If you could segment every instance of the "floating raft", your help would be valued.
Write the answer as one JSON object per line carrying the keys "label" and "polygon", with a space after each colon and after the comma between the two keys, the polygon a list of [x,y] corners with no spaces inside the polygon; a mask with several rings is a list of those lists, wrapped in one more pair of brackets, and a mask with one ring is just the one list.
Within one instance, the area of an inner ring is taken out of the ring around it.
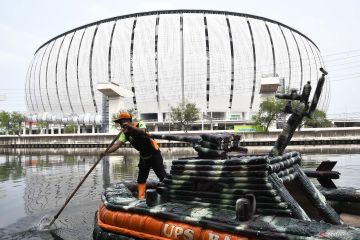
{"label": "floating raft", "polygon": [[291,152],[278,157],[260,156],[250,156],[230,157],[226,159],[182,159],[173,161],[170,175],[160,184],[148,184],[146,195],[146,200],[137,200],[135,191],[136,183],[125,182],[113,185],[105,191],[102,197],[102,202],[99,207],[93,234],[94,239],[207,239],[228,240],[241,239],[360,239],[360,229],[344,226],[339,216],[300,168],[301,156],[296,152]]}

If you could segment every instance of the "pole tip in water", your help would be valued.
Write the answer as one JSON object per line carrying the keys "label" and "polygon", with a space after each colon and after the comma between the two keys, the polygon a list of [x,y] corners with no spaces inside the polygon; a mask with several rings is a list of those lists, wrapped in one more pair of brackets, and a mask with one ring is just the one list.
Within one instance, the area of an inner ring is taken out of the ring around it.
{"label": "pole tip in water", "polygon": [[41,231],[44,230],[49,230],[51,226],[52,225],[50,225],[53,218],[53,217],[46,215],[43,217],[42,217],[38,224],[37,223],[36,229]]}

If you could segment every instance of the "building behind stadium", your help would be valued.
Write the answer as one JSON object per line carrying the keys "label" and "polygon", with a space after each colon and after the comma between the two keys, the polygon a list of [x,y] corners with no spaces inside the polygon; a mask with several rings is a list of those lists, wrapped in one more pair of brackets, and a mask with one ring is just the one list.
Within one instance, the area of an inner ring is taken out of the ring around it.
{"label": "building behind stadium", "polygon": [[[111,127],[110,123],[113,114],[120,110],[136,109],[137,117],[146,122],[151,130],[167,130],[170,126],[170,108],[182,102],[194,102],[201,113],[200,120],[194,124],[194,129],[209,128],[220,129],[231,128],[235,125],[249,122],[258,109],[262,99],[279,91],[298,89],[310,80],[314,87],[320,75],[318,70],[323,64],[319,48],[313,41],[302,33],[282,23],[269,19],[252,15],[232,12],[197,10],[170,10],[139,13],[115,17],[88,24],[61,34],[43,44],[35,53],[27,73],[25,86],[28,115],[31,121],[45,121],[55,128],[55,132],[60,132],[63,126],[71,122],[79,125],[82,132],[107,132]],[[329,100],[329,93],[327,89],[321,100],[321,107],[326,110]]]}

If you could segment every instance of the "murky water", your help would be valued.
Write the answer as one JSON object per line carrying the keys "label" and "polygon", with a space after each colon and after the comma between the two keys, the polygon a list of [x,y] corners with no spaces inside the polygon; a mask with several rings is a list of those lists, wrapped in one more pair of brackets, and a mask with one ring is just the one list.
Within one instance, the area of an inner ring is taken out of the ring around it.
{"label": "murky water", "polygon": [[[97,160],[96,151],[80,153],[74,150],[59,150],[47,151],[0,152],[0,239],[92,239],[92,234],[94,219],[94,214],[100,201],[101,194],[106,187],[113,183],[125,180],[135,180],[137,176],[138,156],[136,152],[121,152],[104,158],[85,182],[57,220],[51,230],[38,231],[37,225],[44,216],[53,217],[65,202],[66,198],[70,195],[82,178]],[[334,182],[339,186],[359,187],[360,179],[360,153],[351,153],[345,151],[339,154],[303,154],[303,168],[316,168],[323,160],[330,160],[338,162],[334,170],[341,172],[341,178]],[[190,150],[181,150],[177,151],[162,151],[166,167],[169,171],[171,160],[179,157],[188,156],[194,153]],[[149,179],[157,179],[152,171]]]}

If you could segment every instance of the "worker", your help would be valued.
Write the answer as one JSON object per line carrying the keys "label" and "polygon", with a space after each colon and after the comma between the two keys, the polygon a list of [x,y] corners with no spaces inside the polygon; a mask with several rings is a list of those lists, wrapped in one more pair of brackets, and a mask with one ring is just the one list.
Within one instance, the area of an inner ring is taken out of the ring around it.
{"label": "worker", "polygon": [[145,199],[146,181],[148,177],[151,167],[161,182],[166,177],[166,172],[164,167],[163,160],[159,147],[157,143],[150,135],[146,128],[146,125],[141,121],[133,121],[131,113],[125,112],[120,112],[117,117],[113,120],[117,127],[119,123],[123,131],[119,137],[119,138],[109,150],[106,154],[102,153],[104,155],[115,151],[121,147],[127,140],[134,148],[139,151],[140,155],[139,165],[138,163],[139,171],[137,180],[138,190],[138,199]]}

